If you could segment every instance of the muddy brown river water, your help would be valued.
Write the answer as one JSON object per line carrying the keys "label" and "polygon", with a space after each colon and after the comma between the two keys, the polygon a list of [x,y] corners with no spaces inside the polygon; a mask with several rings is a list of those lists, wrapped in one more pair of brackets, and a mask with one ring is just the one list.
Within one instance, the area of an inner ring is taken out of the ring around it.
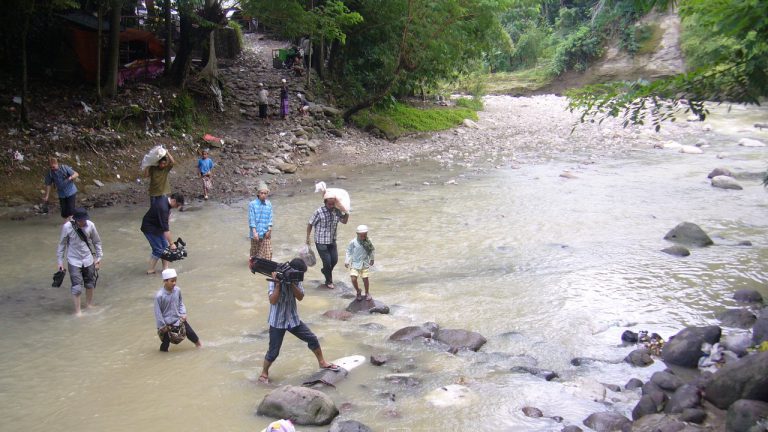
{"label": "muddy brown river water", "polygon": [[[684,326],[717,324],[716,313],[736,306],[731,297],[735,289],[756,289],[768,297],[768,225],[765,218],[768,196],[758,177],[766,167],[766,148],[737,146],[738,138],[749,137],[768,142],[767,133],[752,129],[752,123],[767,119],[765,108],[718,109],[708,122],[684,125],[656,135],[641,130],[589,129],[562,136],[573,125],[554,110],[550,138],[526,132],[524,118],[504,119],[505,112],[520,115],[518,99],[491,97],[479,123],[480,131],[446,132],[431,139],[432,151],[411,155],[400,142],[396,162],[365,167],[320,165],[311,177],[349,190],[353,206],[349,226],[341,226],[338,241],[342,249],[353,237],[356,224],[367,224],[376,250],[376,265],[371,277],[372,295],[392,308],[390,315],[359,315],[345,322],[326,319],[322,313],[347,306],[348,278],[340,265],[334,274],[340,285],[335,291],[318,289],[319,267],[310,268],[299,312],[319,337],[327,358],[384,353],[391,358],[385,366],[362,365],[328,394],[341,409],[340,419],[355,419],[378,431],[550,431],[581,422],[592,412],[610,410],[629,415],[639,395],[625,391],[594,401],[597,383],[625,384],[633,376],[644,380],[665,366],[659,361],[641,370],[619,362],[632,348],[618,345],[623,330],[649,330],[668,338]],[[98,307],[79,318],[72,317],[68,278],[61,288],[50,288],[60,221],[56,215],[0,223],[4,246],[0,254],[0,345],[0,430],[11,431],[261,430],[272,420],[254,415],[257,404],[272,388],[255,383],[268,342],[266,282],[247,271],[247,201],[197,203],[173,217],[172,232],[186,240],[190,257],[175,264],[191,322],[205,345],[197,351],[188,341],[160,354],[151,305],[161,278],[143,275],[149,248],[138,229],[144,208],[127,207],[92,210],[91,215],[103,238],[105,256],[96,296]],[[271,196],[275,211],[275,260],[289,260],[304,238],[307,218],[321,202],[306,178],[303,185]],[[390,343],[388,336],[402,327],[428,322],[482,333],[489,341],[479,352],[447,353],[433,345]],[[290,335],[270,373],[275,385],[298,385],[317,368],[313,355]],[[681,259],[661,253],[665,233],[683,220],[699,224],[717,243]],[[460,382],[472,392],[459,406],[439,407],[426,399],[432,390]],[[719,165],[733,170],[744,190],[713,189],[706,175]],[[703,155],[652,148],[671,139],[689,145],[706,139]],[[509,370],[520,365],[554,370],[561,378],[550,381]],[[563,104],[559,98],[527,100],[533,116],[548,103]],[[531,405],[543,410],[544,418],[526,418],[520,408]],[[608,360],[575,367],[569,361],[577,356]],[[410,381],[387,379],[394,373],[409,373]],[[300,426],[300,431],[322,431],[328,428]],[[753,246],[736,246],[747,239]]]}

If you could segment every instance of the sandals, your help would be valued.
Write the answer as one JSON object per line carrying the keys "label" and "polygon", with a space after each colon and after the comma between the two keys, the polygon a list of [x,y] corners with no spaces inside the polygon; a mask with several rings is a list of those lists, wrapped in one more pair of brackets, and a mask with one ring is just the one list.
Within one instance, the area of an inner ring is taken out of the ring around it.
{"label": "sandals", "polygon": [[366,301],[370,301],[372,300],[372,296],[370,294],[366,294],[365,299]]}
{"label": "sandals", "polygon": [[335,289],[335,285],[331,282],[332,283],[327,283],[325,284],[326,288],[331,289]]}
{"label": "sandals", "polygon": [[332,371],[337,372],[341,370],[340,366],[331,363],[328,365],[320,368],[323,369]]}
{"label": "sandals", "polygon": [[356,297],[356,301],[362,301],[363,299],[363,295],[362,297],[361,293],[357,293]]}
{"label": "sandals", "polygon": [[269,382],[269,380],[268,376],[262,375],[260,375],[258,379],[258,383],[259,382],[263,384],[268,384]]}

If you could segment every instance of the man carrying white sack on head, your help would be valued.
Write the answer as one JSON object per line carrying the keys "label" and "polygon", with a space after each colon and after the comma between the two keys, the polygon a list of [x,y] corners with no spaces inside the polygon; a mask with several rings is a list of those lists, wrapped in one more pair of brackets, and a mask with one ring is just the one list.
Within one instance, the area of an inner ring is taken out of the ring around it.
{"label": "man carrying white sack on head", "polygon": [[[315,229],[315,233],[314,237],[316,248],[323,264],[321,271],[325,278],[324,285],[330,289],[334,289],[333,278],[333,270],[338,261],[338,252],[336,243],[337,229],[338,222],[345,224],[349,221],[348,205],[349,199],[346,191],[339,189],[325,189],[325,183],[319,182],[316,191],[320,190],[324,191],[324,205],[317,209],[310,218],[307,227],[306,244],[310,245],[310,237],[313,226]],[[343,211],[338,208],[337,202],[340,198],[346,201],[346,206]],[[339,194],[345,195],[342,198]]]}

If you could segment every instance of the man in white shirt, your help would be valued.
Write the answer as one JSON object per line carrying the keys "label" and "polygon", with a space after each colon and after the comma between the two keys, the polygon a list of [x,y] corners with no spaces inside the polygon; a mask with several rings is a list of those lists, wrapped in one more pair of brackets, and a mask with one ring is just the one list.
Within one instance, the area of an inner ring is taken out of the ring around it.
{"label": "man in white shirt", "polygon": [[71,291],[74,303],[76,316],[82,316],[80,296],[84,285],[86,292],[86,308],[94,307],[93,296],[101,260],[103,256],[102,245],[98,232],[94,223],[90,221],[86,210],[82,208],[76,208],[72,220],[65,222],[62,228],[57,251],[58,271],[64,270],[64,258],[66,249],[66,260],[72,286]]}

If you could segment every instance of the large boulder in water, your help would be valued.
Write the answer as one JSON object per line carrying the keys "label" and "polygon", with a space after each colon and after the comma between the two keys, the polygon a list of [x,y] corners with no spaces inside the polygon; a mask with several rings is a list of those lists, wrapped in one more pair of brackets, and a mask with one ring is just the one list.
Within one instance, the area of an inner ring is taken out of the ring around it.
{"label": "large boulder in water", "polygon": [[410,341],[421,338],[427,339],[432,338],[434,334],[439,328],[435,323],[427,323],[421,326],[409,326],[401,329],[390,335],[389,340],[396,341]]}
{"label": "large boulder in water", "polygon": [[690,327],[682,330],[665,344],[662,350],[662,358],[666,363],[674,365],[695,368],[698,366],[698,360],[705,354],[701,349],[702,343],[716,344],[719,340],[721,335],[721,329],[717,326],[708,326],[706,327]]}
{"label": "large boulder in water", "polygon": [[762,316],[757,320],[753,326],[752,331],[753,332],[752,341],[754,345],[759,345],[768,340],[768,317]]}
{"label": "large boulder in water", "polygon": [[598,432],[620,432],[631,425],[631,421],[623,415],[612,412],[602,412],[598,413],[594,413],[590,415],[583,421],[584,425],[593,429]]}
{"label": "large boulder in water", "polygon": [[743,329],[747,329],[753,326],[757,318],[753,313],[746,309],[741,308],[739,309],[728,309],[718,314],[717,317],[724,326],[741,328]]}
{"label": "large boulder in water", "polygon": [[300,425],[328,425],[338,415],[339,411],[330,397],[320,391],[304,387],[286,385],[278,388],[266,395],[257,408],[257,414],[280,419],[287,418]]}
{"label": "large boulder in water", "polygon": [[762,304],[763,300],[762,295],[758,291],[750,289],[743,289],[735,292],[733,297],[736,301],[744,303],[755,303]]}
{"label": "large boulder in water", "polygon": [[721,176],[716,176],[711,179],[711,185],[718,188],[734,190],[743,190],[743,188],[736,180],[729,176],[719,175]]}
{"label": "large boulder in water", "polygon": [[746,356],[735,362],[728,363],[714,374],[710,382],[705,386],[705,398],[721,409],[726,409],[738,399],[747,399],[768,402],[768,351]]}
{"label": "large boulder in water", "polygon": [[342,421],[334,422],[331,426],[328,432],[373,432],[370,428],[364,424],[354,420],[346,420]]}
{"label": "large boulder in water", "polygon": [[478,351],[487,341],[487,339],[478,333],[460,329],[438,329],[434,336],[435,339],[450,346],[452,351],[467,349],[473,351]]}
{"label": "large boulder in water", "polygon": [[346,311],[353,313],[374,313],[389,314],[389,307],[383,303],[375,299],[367,300],[364,299],[359,301],[354,300],[347,306]]}
{"label": "large boulder in water", "polygon": [[679,224],[665,235],[664,239],[688,246],[697,246],[702,247],[714,244],[710,237],[696,224],[688,222],[683,222]]}
{"label": "large boulder in water", "polygon": [[759,421],[768,418],[768,403],[760,401],[748,400],[738,400],[729,407],[726,417],[726,430],[730,432],[750,432],[755,430],[760,431],[765,431],[764,427],[753,429],[752,427],[758,424]]}

